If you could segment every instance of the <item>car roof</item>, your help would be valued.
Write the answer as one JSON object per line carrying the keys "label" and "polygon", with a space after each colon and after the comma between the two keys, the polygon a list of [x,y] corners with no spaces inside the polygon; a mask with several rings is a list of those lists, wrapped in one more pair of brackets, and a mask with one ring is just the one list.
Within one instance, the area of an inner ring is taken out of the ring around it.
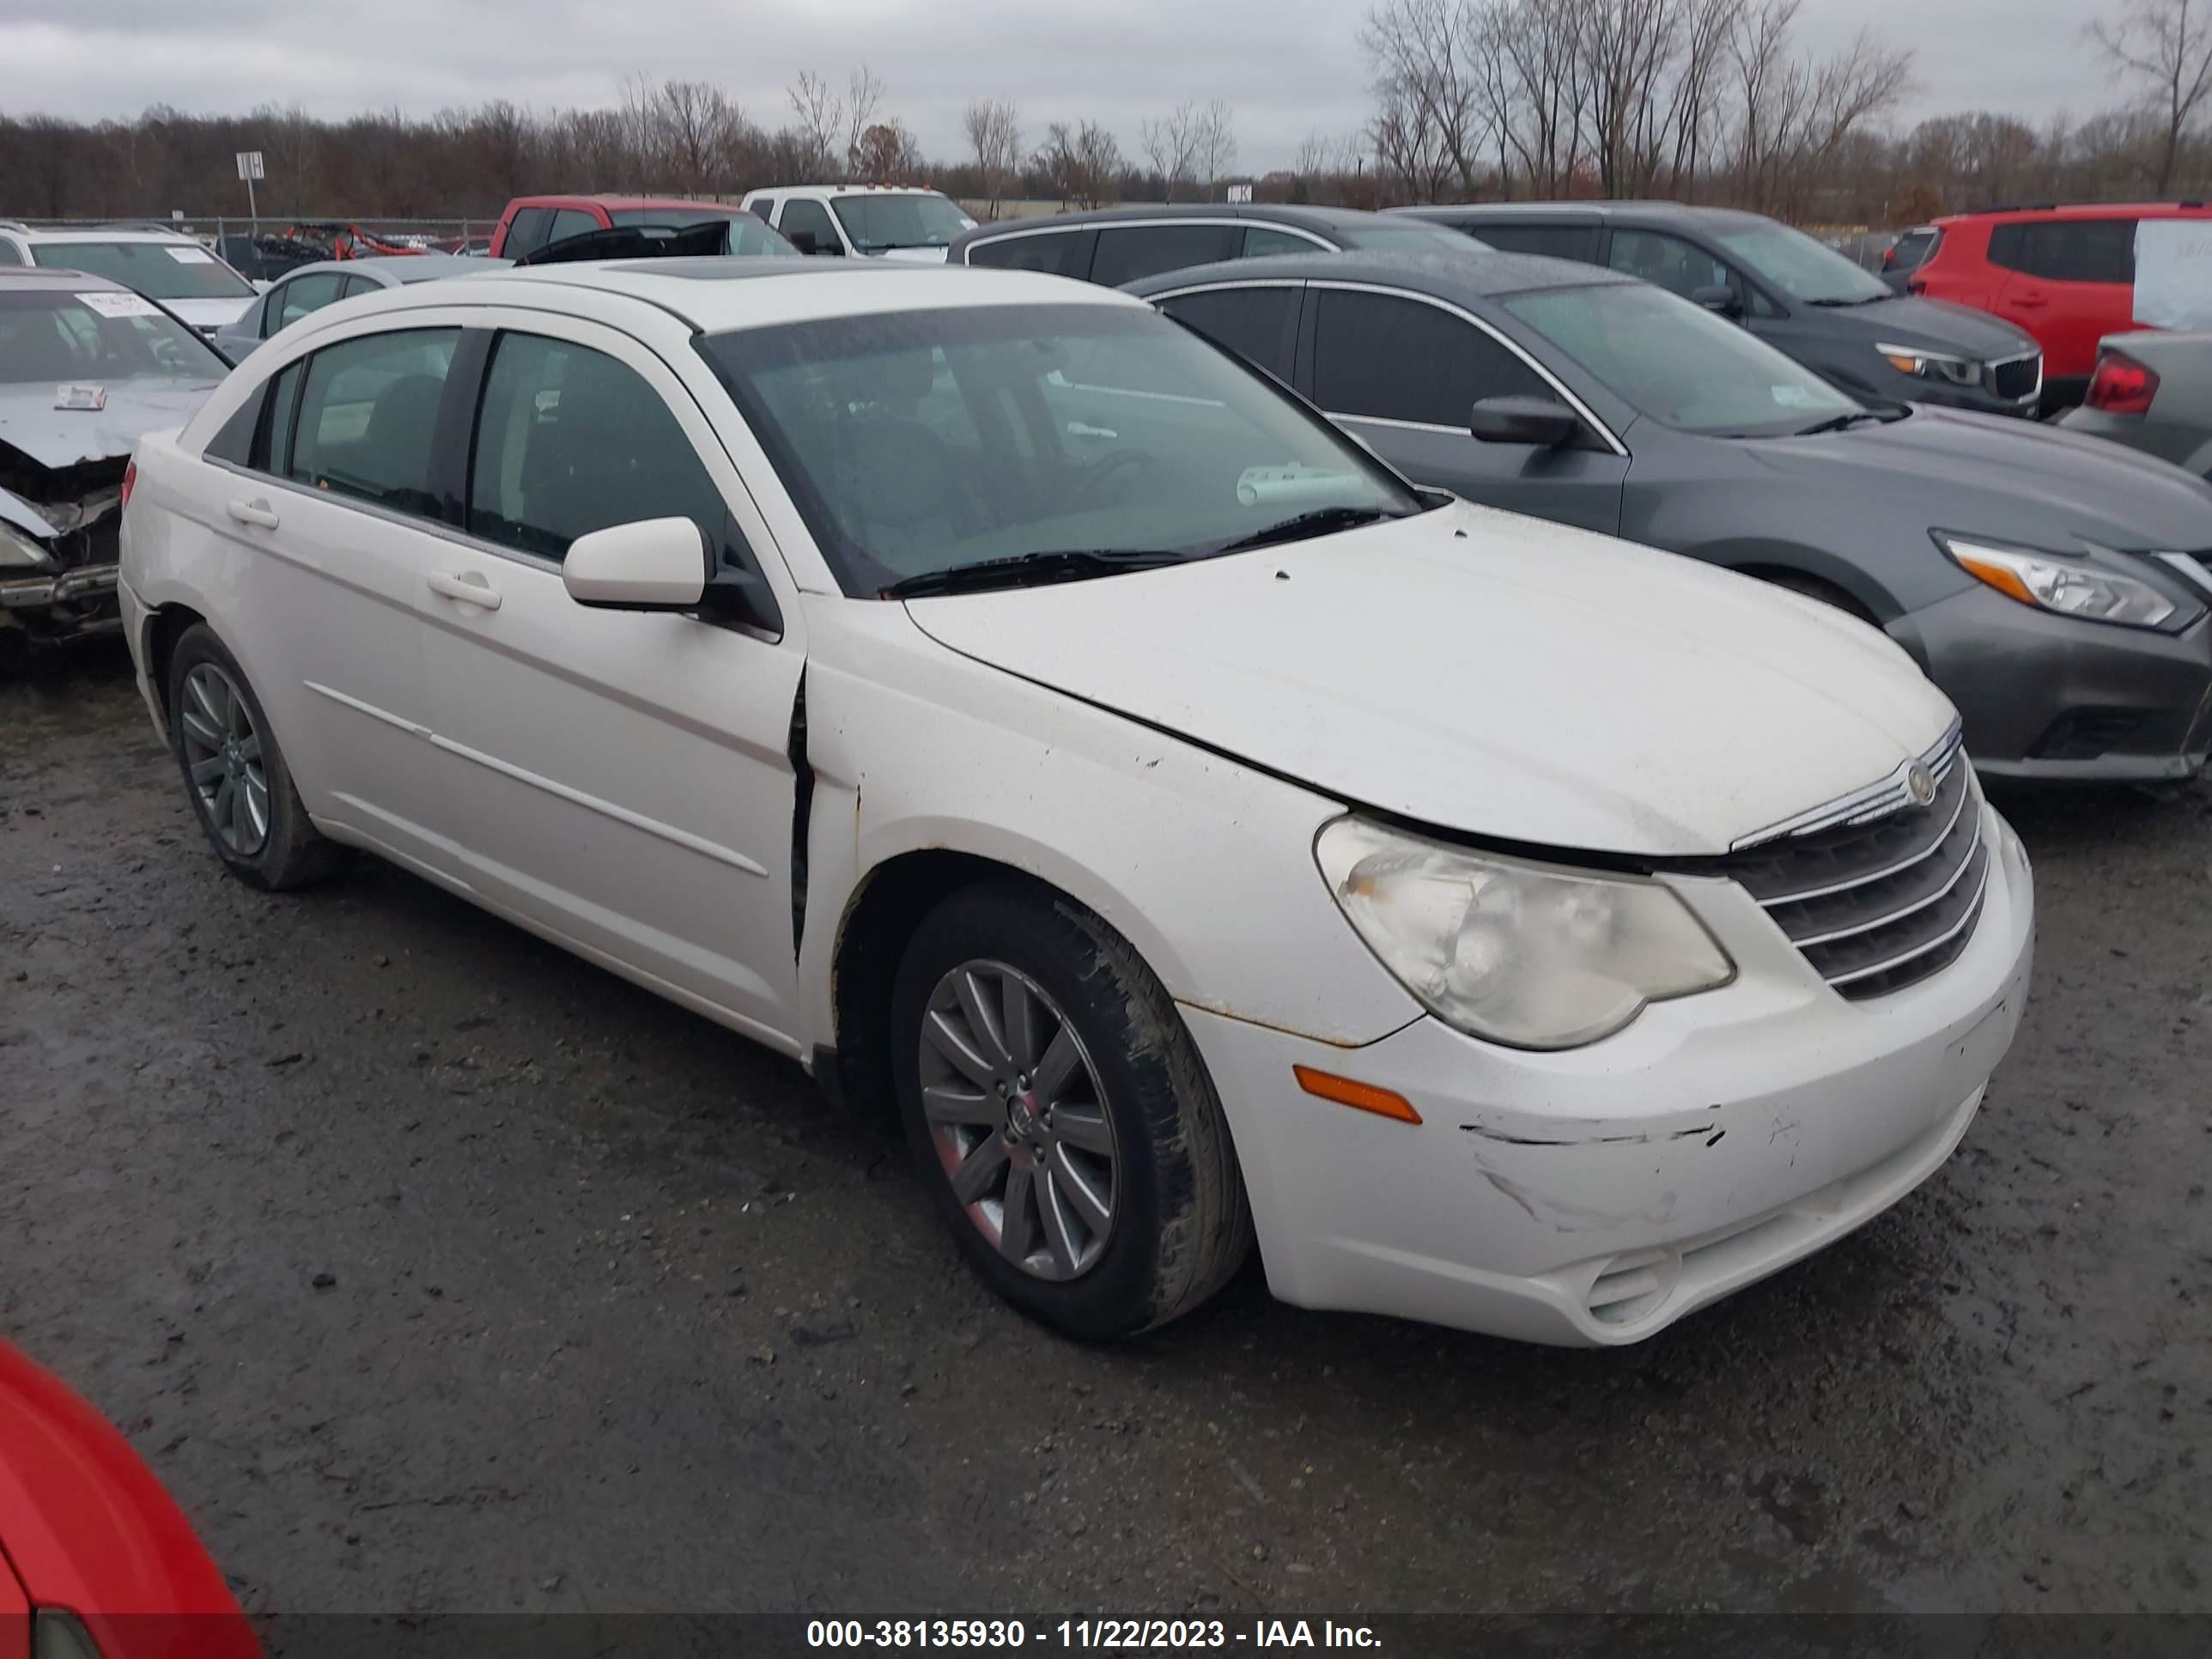
{"label": "car roof", "polygon": [[1622,201],[1564,201],[1519,203],[1483,203],[1390,209],[1390,214],[1453,224],[1488,220],[1501,222],[1514,221],[1586,222],[1645,221],[1649,222],[1696,226],[1716,229],[1775,222],[1765,216],[1743,210],[1657,200],[1626,200]]}
{"label": "car roof", "polygon": [[53,228],[36,228],[16,223],[8,226],[13,234],[46,243],[96,242],[106,243],[126,241],[202,246],[196,237],[182,232],[146,228],[137,224],[82,225]]}
{"label": "car roof", "polygon": [[2025,222],[2044,220],[2100,219],[2127,216],[2212,216],[2212,206],[2203,200],[2191,199],[2159,202],[2045,204],[2006,206],[1941,216],[1931,222],[1936,228],[1979,222]]}
{"label": "car roof", "polygon": [[1239,259],[1158,274],[1126,284],[1123,291],[1142,297],[1191,288],[1237,282],[1291,279],[1371,283],[1462,303],[1477,302],[1504,295],[1552,289],[1632,284],[1638,279],[1580,262],[1487,250],[1470,241],[1467,251],[1409,252],[1389,251],[1299,253]]}
{"label": "car roof", "polygon": [[94,291],[113,290],[131,292],[125,285],[101,276],[53,266],[0,266],[0,289],[57,289]]}
{"label": "car roof", "polygon": [[342,274],[375,273],[404,284],[477,272],[507,270],[513,263],[507,259],[431,252],[410,255],[380,255],[340,260],[322,260],[300,265],[285,271],[277,280],[283,283],[302,275],[319,273]]}
{"label": "car roof", "polygon": [[[700,331],[720,331],[836,317],[989,305],[1133,305],[1142,303],[1115,290],[1042,273],[869,260],[823,261],[796,258],[728,256],[575,262],[488,271],[467,283],[471,298],[482,303],[540,303],[546,288],[580,289],[645,301]],[[404,308],[411,304],[395,289],[366,303]],[[425,295],[419,304],[452,303],[452,298]]]}
{"label": "car roof", "polygon": [[1185,219],[1212,219],[1284,223],[1320,231],[1375,222],[1384,216],[1356,210],[1297,204],[1172,204],[1118,207],[1062,213],[1037,218],[995,221],[963,232],[955,243],[972,242],[1009,234],[1127,222]]}
{"label": "car roof", "polygon": [[933,186],[924,185],[862,184],[803,184],[757,187],[745,192],[745,197],[797,195],[943,194]]}
{"label": "car roof", "polygon": [[724,210],[733,214],[742,210],[738,204],[711,200],[670,196],[599,192],[596,193],[538,193],[516,197],[508,203],[509,209],[532,206],[557,208],[596,206],[611,210],[619,210],[675,208]]}

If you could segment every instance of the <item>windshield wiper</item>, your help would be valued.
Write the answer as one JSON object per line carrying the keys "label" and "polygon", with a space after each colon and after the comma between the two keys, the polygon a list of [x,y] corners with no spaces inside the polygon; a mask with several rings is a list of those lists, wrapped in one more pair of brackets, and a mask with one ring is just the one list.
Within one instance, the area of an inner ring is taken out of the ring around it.
{"label": "windshield wiper", "polygon": [[1886,290],[1880,294],[1864,295],[1855,298],[1830,296],[1808,300],[1803,302],[1812,307],[1834,308],[1850,308],[1885,300],[1900,297]]}
{"label": "windshield wiper", "polygon": [[1305,538],[1329,531],[1351,528],[1382,520],[1408,516],[1382,509],[1339,505],[1322,507],[1297,514],[1217,548],[1214,552],[1227,553]]}
{"label": "windshield wiper", "polygon": [[1824,420],[1795,432],[1790,435],[1803,436],[1844,430],[1863,421],[1887,423],[1890,418],[1873,410],[1855,410]]}
{"label": "windshield wiper", "polygon": [[891,599],[973,592],[1074,580],[1182,562],[1187,556],[1170,550],[1102,549],[1045,550],[984,561],[912,575],[880,588],[880,597]]}

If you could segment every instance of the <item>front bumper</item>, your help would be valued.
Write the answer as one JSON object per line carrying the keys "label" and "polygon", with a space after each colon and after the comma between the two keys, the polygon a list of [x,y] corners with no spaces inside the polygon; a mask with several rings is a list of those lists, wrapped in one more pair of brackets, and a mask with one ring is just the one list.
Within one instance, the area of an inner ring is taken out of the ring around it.
{"label": "front bumper", "polygon": [[2203,770],[2212,750],[2212,615],[2177,635],[2069,618],[2032,608],[1978,584],[1964,592],[1896,619],[1888,629],[1960,710],[1977,769],[1985,776],[2051,781],[2148,782],[2187,780]]}
{"label": "front bumper", "polygon": [[[1654,1006],[1618,1035],[1578,1051],[1534,1054],[1474,1041],[1426,1018],[1366,1048],[1346,1050],[1200,1010],[1184,1010],[1228,1112],[1272,1291],[1296,1305],[1385,1313],[1538,1342],[1587,1346],[1632,1342],[1859,1227],[1931,1175],[1963,1136],[2021,1017],[2033,957],[2033,877],[2017,836],[1986,805],[1984,831],[1994,853],[1982,919],[1960,958],[1929,979],[1880,999],[1850,1003],[1819,981],[1790,942],[1733,882],[1678,884],[1739,963],[1739,979],[1723,990]],[[1298,1089],[1291,1066],[1302,1064],[1403,1094],[1424,1120],[1416,1126],[1330,1104]]]}

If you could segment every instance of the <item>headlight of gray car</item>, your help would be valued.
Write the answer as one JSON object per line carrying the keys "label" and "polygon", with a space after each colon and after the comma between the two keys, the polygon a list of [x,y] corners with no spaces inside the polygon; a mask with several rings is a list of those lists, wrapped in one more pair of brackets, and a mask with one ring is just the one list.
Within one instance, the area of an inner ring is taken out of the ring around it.
{"label": "headlight of gray car", "polygon": [[1590,1043],[1624,1027],[1650,1002],[1719,988],[1735,978],[1735,963],[1681,901],[1666,885],[1644,878],[1581,871],[1452,847],[1348,816],[1325,825],[1316,841],[1316,855],[1338,904],[1383,965],[1434,1015],[1468,1035],[1516,1047],[1555,1050]]}
{"label": "headlight of gray car", "polygon": [[1965,386],[1978,386],[1982,378],[1983,364],[1977,360],[1929,351],[1915,347],[1879,343],[1875,349],[1894,370],[1910,377]]}
{"label": "headlight of gray car", "polygon": [[2151,583],[2081,555],[2068,555],[1984,541],[1936,531],[1933,537],[1957,564],[1980,581],[2021,604],[2066,616],[2141,628],[2157,628],[2174,618],[2180,606]]}

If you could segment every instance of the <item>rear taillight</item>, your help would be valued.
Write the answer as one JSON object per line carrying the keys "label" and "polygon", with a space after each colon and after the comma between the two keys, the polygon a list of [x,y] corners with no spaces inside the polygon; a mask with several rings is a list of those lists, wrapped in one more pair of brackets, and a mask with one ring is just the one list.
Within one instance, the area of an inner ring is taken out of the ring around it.
{"label": "rear taillight", "polygon": [[2159,388],[2160,378],[2151,368],[2118,351],[2107,350],[2100,354],[2084,400],[2089,409],[2116,415],[2143,415],[2148,413]]}
{"label": "rear taillight", "polygon": [[118,507],[126,507],[134,487],[137,474],[135,460],[127,464],[121,486]]}

